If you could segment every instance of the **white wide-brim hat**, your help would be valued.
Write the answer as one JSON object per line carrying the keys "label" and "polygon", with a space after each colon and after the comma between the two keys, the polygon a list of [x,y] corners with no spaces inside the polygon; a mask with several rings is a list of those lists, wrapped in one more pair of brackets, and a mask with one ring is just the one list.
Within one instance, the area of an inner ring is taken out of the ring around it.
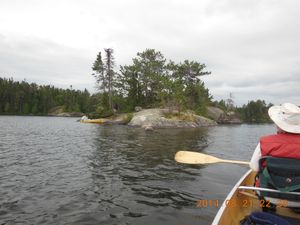
{"label": "white wide-brim hat", "polygon": [[268,113],[270,117],[277,126],[283,130],[289,133],[295,133],[299,134],[300,132],[300,109],[297,105],[290,103],[284,103],[284,104],[277,106],[273,106],[269,108]]}

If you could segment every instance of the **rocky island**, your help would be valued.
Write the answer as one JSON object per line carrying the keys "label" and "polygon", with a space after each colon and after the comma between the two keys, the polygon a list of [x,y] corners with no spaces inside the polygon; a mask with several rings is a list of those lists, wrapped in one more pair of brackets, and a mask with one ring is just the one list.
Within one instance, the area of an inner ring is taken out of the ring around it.
{"label": "rocky island", "polygon": [[81,122],[86,123],[111,124],[126,124],[129,126],[141,127],[147,130],[151,130],[159,128],[192,128],[201,127],[214,126],[218,124],[236,124],[241,123],[240,119],[233,113],[226,113],[222,110],[218,108],[214,107],[208,107],[208,116],[209,118],[197,115],[193,111],[181,112],[180,113],[176,110],[164,109],[159,108],[145,109],[141,109],[137,112],[131,113],[125,113],[106,118],[81,120]]}

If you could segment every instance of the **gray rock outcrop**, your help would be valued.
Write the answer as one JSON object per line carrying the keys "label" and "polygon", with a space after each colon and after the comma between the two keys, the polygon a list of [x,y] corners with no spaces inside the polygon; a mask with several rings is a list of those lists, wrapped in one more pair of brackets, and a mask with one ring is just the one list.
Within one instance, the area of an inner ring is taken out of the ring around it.
{"label": "gray rock outcrop", "polygon": [[208,106],[207,109],[208,117],[213,119],[215,121],[220,124],[240,124],[242,123],[239,117],[239,115],[232,111],[228,112],[225,112],[221,109],[216,107]]}
{"label": "gray rock outcrop", "polygon": [[207,113],[208,117],[214,120],[214,121],[218,121],[221,116],[222,115],[226,113],[221,109],[216,107],[208,106],[207,109]]}
{"label": "gray rock outcrop", "polygon": [[[133,126],[145,127],[158,128],[192,128],[206,126],[211,126],[216,125],[216,122],[207,118],[193,114],[190,114],[186,117],[193,118],[188,120],[183,120],[179,118],[174,117],[170,118],[166,118],[164,114],[169,113],[169,109],[159,109],[155,108],[157,109],[146,109],[139,112],[135,113],[128,125]],[[185,115],[183,112],[181,115]]]}

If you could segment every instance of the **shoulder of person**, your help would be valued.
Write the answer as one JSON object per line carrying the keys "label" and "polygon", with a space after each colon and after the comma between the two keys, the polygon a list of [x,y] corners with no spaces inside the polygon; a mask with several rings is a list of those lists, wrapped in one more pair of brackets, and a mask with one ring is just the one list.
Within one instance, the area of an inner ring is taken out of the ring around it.
{"label": "shoulder of person", "polygon": [[278,136],[278,134],[270,134],[272,135],[267,135],[260,137],[260,140],[268,141],[269,140],[273,140],[273,138],[277,138]]}
{"label": "shoulder of person", "polygon": [[294,140],[296,138],[300,138],[300,134],[286,133],[278,133],[280,134],[275,134],[264,136],[263,135],[260,139],[260,143],[261,141],[268,142],[272,142],[277,139],[278,140],[283,140],[285,141],[290,140]]}

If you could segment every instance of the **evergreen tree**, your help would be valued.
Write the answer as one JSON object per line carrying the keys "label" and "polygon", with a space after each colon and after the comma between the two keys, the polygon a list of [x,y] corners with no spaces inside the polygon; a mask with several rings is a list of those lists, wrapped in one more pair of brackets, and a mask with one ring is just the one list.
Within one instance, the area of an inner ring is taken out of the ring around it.
{"label": "evergreen tree", "polygon": [[267,105],[266,105],[265,101],[261,100],[257,100],[255,101],[251,101],[246,104],[248,105],[243,105],[243,107],[238,109],[238,110],[240,113],[243,121],[249,123],[263,123],[270,122],[270,119],[268,115],[268,108],[272,106],[271,104]]}
{"label": "evergreen tree", "polygon": [[165,59],[163,55],[159,52],[157,52],[153,49],[147,49],[141,53],[137,53],[137,57],[133,59],[133,64],[129,66],[122,66],[120,72],[121,72],[122,88],[125,92],[128,97],[133,97],[131,101],[133,105],[148,106],[152,106],[156,105],[159,100],[160,93],[164,87],[162,81],[164,79],[165,73],[164,66],[165,68]]}
{"label": "evergreen tree", "polygon": [[70,112],[75,111],[81,111],[88,110],[88,104],[90,96],[89,92],[86,89],[84,92],[76,90],[70,89],[65,90],[63,89],[59,89],[49,85],[42,86],[32,83],[30,84],[24,80],[23,82],[14,81],[12,78],[8,79],[4,78],[0,78],[0,113],[9,114],[15,114],[26,115],[30,114],[39,115],[47,115],[50,109],[59,106],[65,106],[66,111]]}
{"label": "evergreen tree", "polygon": [[105,69],[108,86],[109,100],[109,105],[111,110],[113,111],[113,104],[112,100],[113,86],[114,76],[115,74],[113,69],[114,65],[113,49],[109,48],[108,48],[106,49],[105,50],[106,55],[105,62]]}
{"label": "evergreen tree", "polygon": [[92,68],[94,72],[92,75],[96,78],[97,87],[102,95],[100,96],[101,98],[102,105],[106,108],[107,108],[113,112],[113,93],[115,84],[114,59],[113,53],[113,49],[109,48],[105,49],[104,48],[105,56],[104,63],[102,60],[101,52],[99,52],[95,61]]}
{"label": "evergreen tree", "polygon": [[205,70],[206,65],[193,61],[186,60],[182,63],[177,64],[171,61],[166,65],[166,60],[162,53],[153,49],[147,49],[143,52],[137,54],[137,58],[133,58],[133,63],[130,65],[121,66],[119,77],[120,82],[119,89],[123,90],[124,95],[128,98],[128,102],[132,108],[137,105],[147,107],[164,106],[177,108],[180,112],[183,109],[193,109],[199,113],[205,113],[206,105],[210,102],[212,98],[200,78],[201,76],[211,74]]}
{"label": "evergreen tree", "polygon": [[97,85],[98,84],[97,88],[101,91],[106,92],[107,85],[107,81],[104,72],[104,65],[102,59],[101,52],[99,52],[95,61],[93,65],[92,70],[95,72],[92,75],[95,77],[96,81]]}

